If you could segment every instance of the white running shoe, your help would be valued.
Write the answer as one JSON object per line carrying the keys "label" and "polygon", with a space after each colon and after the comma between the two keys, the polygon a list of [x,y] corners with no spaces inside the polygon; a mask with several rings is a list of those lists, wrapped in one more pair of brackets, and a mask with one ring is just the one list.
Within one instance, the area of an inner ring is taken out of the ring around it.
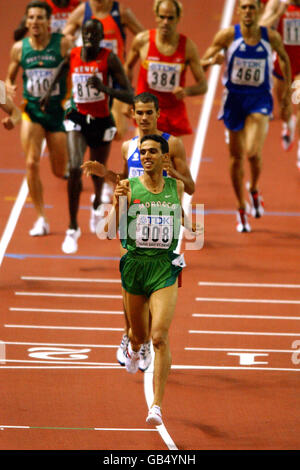
{"label": "white running shoe", "polygon": [[[97,226],[103,217],[103,213],[101,208],[102,208],[101,204],[100,204],[97,209],[94,209],[92,205],[90,214],[90,218],[89,225],[91,233],[96,233]],[[94,198],[95,200],[95,195],[92,195],[91,198],[91,203],[93,204]]]}
{"label": "white running shoe", "polygon": [[251,232],[251,228],[249,223],[248,221],[248,217],[249,211],[247,207],[245,208],[247,209],[239,209],[237,212],[237,224],[236,228],[239,233],[246,232]]}
{"label": "white running shoe", "polygon": [[117,355],[116,353],[117,360],[121,366],[125,366],[125,357],[124,355],[128,347],[129,343],[129,336],[128,338],[127,334],[123,334],[123,336],[119,348],[118,346]]}
{"label": "white running shoe", "polygon": [[108,204],[112,202],[113,190],[110,184],[106,183],[104,183],[102,187],[101,200],[101,201],[104,205],[106,203]]}
{"label": "white running shoe", "polygon": [[69,229],[66,231],[66,235],[64,241],[62,245],[62,251],[67,254],[71,254],[77,252],[78,246],[77,240],[81,235],[81,231],[79,227],[75,230],[76,229]]}
{"label": "white running shoe", "polygon": [[39,217],[35,223],[34,224],[33,228],[29,231],[29,235],[32,236],[43,236],[49,234],[50,230],[49,224],[46,221],[44,217]]}
{"label": "white running shoe", "polygon": [[139,368],[139,362],[140,356],[139,352],[140,351],[136,352],[132,350],[130,342],[129,343],[128,347],[126,350],[124,354],[125,363],[126,371],[133,374],[137,372]]}
{"label": "white running shoe", "polygon": [[148,368],[150,365],[152,360],[151,349],[151,341],[148,342],[143,344],[140,349],[140,353],[139,368],[142,372],[145,372]]}
{"label": "white running shoe", "polygon": [[260,218],[264,213],[264,201],[261,192],[257,190],[255,191],[250,191],[250,185],[249,181],[246,185],[249,194],[250,204],[251,202],[251,207],[250,212],[251,210],[251,215],[255,218]]}
{"label": "white running shoe", "polygon": [[155,405],[150,408],[146,421],[147,424],[152,425],[158,426],[162,424],[163,423],[162,419],[162,415],[160,407],[156,405]]}

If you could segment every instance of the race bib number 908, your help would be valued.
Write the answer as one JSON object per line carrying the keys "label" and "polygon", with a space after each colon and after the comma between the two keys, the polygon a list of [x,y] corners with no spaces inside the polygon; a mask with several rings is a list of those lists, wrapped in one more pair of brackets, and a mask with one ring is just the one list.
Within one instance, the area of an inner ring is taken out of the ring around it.
{"label": "race bib number 908", "polygon": [[[41,97],[44,93],[48,91],[55,71],[55,69],[48,69],[34,69],[26,70],[27,82],[26,86],[27,92],[31,95],[35,97]],[[60,92],[59,83],[57,83],[51,93],[51,96],[57,96]]]}
{"label": "race bib number 908", "polygon": [[235,57],[234,59],[231,76],[231,83],[238,85],[251,86],[258,87],[263,83],[265,75],[265,66],[266,62],[265,59],[247,59]]}
{"label": "race bib number 908", "polygon": [[173,64],[163,63],[149,62],[148,66],[147,81],[150,88],[157,91],[164,92],[171,92],[175,87],[179,86],[180,81],[181,69],[182,66],[179,64]]}
{"label": "race bib number 908", "polygon": [[[78,74],[74,73],[72,74],[73,94],[75,103],[89,103],[96,102],[104,100],[105,96],[104,93],[97,90],[87,85],[87,82],[90,77],[92,77],[92,74],[88,73],[85,74],[83,73]],[[103,76],[100,72],[95,75],[102,81],[103,80]]]}
{"label": "race bib number 908", "polygon": [[138,215],[136,225],[136,246],[142,248],[154,248],[167,249],[170,247],[173,237],[173,216],[143,215]]}

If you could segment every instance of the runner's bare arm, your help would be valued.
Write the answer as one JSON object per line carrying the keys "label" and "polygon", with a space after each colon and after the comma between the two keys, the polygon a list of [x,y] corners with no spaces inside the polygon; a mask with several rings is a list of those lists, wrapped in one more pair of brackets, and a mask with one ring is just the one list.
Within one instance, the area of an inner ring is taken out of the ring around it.
{"label": "runner's bare arm", "polygon": [[130,81],[131,82],[132,82],[133,76],[133,69],[135,65],[140,58],[140,51],[143,46],[149,41],[149,31],[144,31],[136,35],[132,42],[127,58],[124,68],[127,75]]}
{"label": "runner's bare arm", "polygon": [[14,128],[21,120],[21,111],[14,103],[9,96],[6,96],[6,100],[5,104],[0,104],[0,107],[9,115],[4,118],[1,121],[4,127],[8,130],[10,130]]}
{"label": "runner's bare arm", "polygon": [[[107,169],[104,165],[97,161],[90,160],[85,162],[80,166],[86,176],[95,175],[101,177],[103,177],[108,180],[114,184],[116,184],[119,176],[120,181],[128,177],[128,173],[127,160],[124,160],[124,155],[125,151],[123,149],[126,145],[128,149],[128,141],[123,143],[122,148],[123,162],[123,169],[122,173],[117,173],[111,170]],[[127,155],[127,150],[126,153]]]}
{"label": "runner's bare arm", "polygon": [[11,50],[10,59],[6,80],[6,84],[13,90],[15,91],[16,89],[15,81],[17,76],[20,65],[22,50],[22,41],[17,41],[13,46]]}
{"label": "runner's bare arm", "polygon": [[218,31],[213,40],[212,43],[205,52],[201,60],[201,64],[203,65],[204,69],[206,69],[210,66],[221,62],[220,57],[220,53],[228,48],[234,38],[234,27],[229,27]]}
{"label": "runner's bare arm", "polygon": [[184,185],[184,191],[191,195],[195,190],[195,184],[192,178],[189,167],[187,163],[185,149],[181,138],[176,137],[172,136],[169,140],[169,145],[170,163],[167,169],[169,176],[173,177],[182,181]]}
{"label": "runner's bare arm", "polygon": [[280,34],[276,31],[272,29],[268,29],[269,38],[271,46],[277,53],[282,75],[284,79],[284,86],[285,84],[282,100],[283,103],[290,101],[291,89],[291,70],[290,61],[287,53],[284,47]]}
{"label": "runner's bare arm", "polygon": [[120,11],[121,21],[122,25],[126,26],[131,32],[132,33],[136,35],[137,34],[145,29],[144,27],[136,17],[135,15],[130,8],[125,7],[122,5],[120,5]]}
{"label": "runner's bare arm", "polygon": [[112,88],[106,85],[95,75],[89,78],[87,82],[88,85],[113,97],[125,103],[132,104],[134,96],[132,88],[130,83],[125,73],[122,65],[120,60],[117,55],[111,52],[108,58],[108,68],[109,74],[113,77],[114,81],[120,85],[121,89]]}
{"label": "runner's bare arm", "polygon": [[207,83],[205,74],[200,61],[198,50],[194,42],[189,39],[188,38],[186,46],[186,62],[190,69],[196,83],[190,86],[184,88],[180,87],[176,87],[173,92],[178,99],[182,99],[186,96],[191,96],[200,95],[206,93],[207,89]]}
{"label": "runner's bare arm", "polygon": [[280,0],[269,0],[266,5],[264,12],[259,22],[261,26],[271,27],[275,25],[277,21],[284,13],[288,5],[288,3],[287,2],[283,2]]}
{"label": "runner's bare arm", "polygon": [[63,30],[63,33],[65,36],[69,36],[72,41],[73,39],[74,41],[77,30],[81,28],[84,16],[85,4],[86,3],[81,3],[69,16],[66,24]]}

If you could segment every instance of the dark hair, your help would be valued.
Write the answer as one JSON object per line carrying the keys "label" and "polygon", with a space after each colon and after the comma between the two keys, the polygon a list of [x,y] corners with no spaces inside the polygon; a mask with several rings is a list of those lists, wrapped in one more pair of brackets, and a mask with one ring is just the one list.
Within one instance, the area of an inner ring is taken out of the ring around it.
{"label": "dark hair", "polygon": [[85,26],[90,23],[92,24],[98,28],[100,28],[102,35],[104,34],[103,29],[103,25],[101,21],[95,18],[91,18],[87,19],[84,23],[83,26]]}
{"label": "dark hair", "polygon": [[140,147],[144,141],[152,140],[157,142],[160,143],[162,153],[165,154],[169,152],[169,145],[167,141],[160,135],[156,134],[150,134],[142,137],[142,138],[140,141]]}
{"label": "dark hair", "polygon": [[39,0],[32,0],[26,7],[26,16],[28,13],[29,9],[34,8],[41,8],[45,10],[47,19],[51,19],[50,18],[52,14],[52,10],[51,6],[47,3],[43,1]]}
{"label": "dark hair", "polygon": [[135,103],[141,102],[145,104],[148,103],[154,103],[154,105],[157,112],[159,109],[159,103],[158,98],[154,95],[148,92],[144,92],[135,96],[133,100],[133,107],[135,110]]}

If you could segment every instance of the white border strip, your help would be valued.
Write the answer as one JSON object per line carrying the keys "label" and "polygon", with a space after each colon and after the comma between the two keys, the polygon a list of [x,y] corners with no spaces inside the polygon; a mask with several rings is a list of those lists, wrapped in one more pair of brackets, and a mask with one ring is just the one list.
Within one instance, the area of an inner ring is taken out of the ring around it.
{"label": "white border strip", "polygon": [[[196,135],[194,143],[190,166],[191,176],[196,183],[202,157],[202,153],[210,117],[213,106],[221,68],[219,66],[215,66],[211,69],[208,81],[208,91],[205,96],[201,113],[199,118]],[[144,375],[144,390],[148,407],[149,409],[153,400],[153,365]],[[227,0],[224,6],[220,29],[230,26],[235,5],[235,0]],[[162,438],[170,450],[178,450],[175,444],[167,432],[166,428],[162,425],[157,427]],[[184,193],[182,205],[185,212],[188,216],[191,202],[192,196]],[[183,229],[182,227],[176,252],[180,252],[183,235]]]}

